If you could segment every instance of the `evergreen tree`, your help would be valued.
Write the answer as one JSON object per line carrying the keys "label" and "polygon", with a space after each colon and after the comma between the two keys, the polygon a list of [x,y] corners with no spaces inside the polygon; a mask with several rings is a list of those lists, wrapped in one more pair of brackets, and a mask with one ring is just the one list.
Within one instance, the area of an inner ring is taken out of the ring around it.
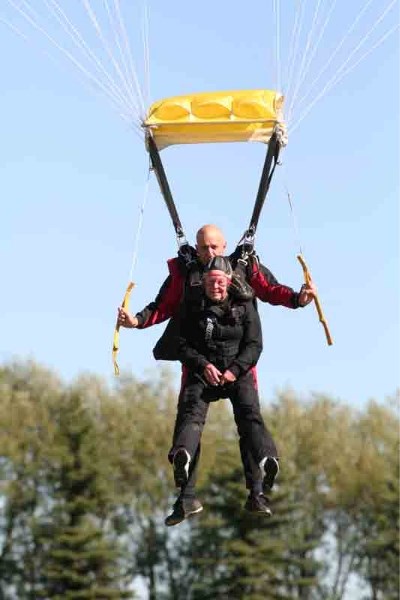
{"label": "evergreen tree", "polygon": [[243,510],[245,496],[242,471],[237,450],[232,441],[229,450],[225,444],[219,457],[220,470],[209,478],[204,496],[207,513],[198,524],[193,525],[191,549],[192,568],[198,573],[193,586],[193,599],[230,598],[236,600],[245,599],[254,600],[308,598],[310,590],[315,584],[319,566],[313,554],[319,542],[322,529],[316,525],[321,519],[311,515],[308,499],[294,487],[294,480],[286,471],[272,495],[272,508],[274,516],[270,519],[264,515],[252,515]]}
{"label": "evergreen tree", "polygon": [[130,554],[132,558],[132,575],[143,579],[147,586],[150,599],[162,599],[174,575],[169,579],[170,556],[167,548],[170,532],[165,528],[164,520],[173,502],[174,487],[171,467],[167,459],[167,455],[171,441],[176,408],[176,393],[172,390],[169,377],[162,371],[159,376],[149,381],[140,382],[131,377],[123,376],[118,383],[116,397],[121,412],[119,420],[107,434],[109,438],[115,438],[115,443],[119,449],[119,456],[116,463],[119,474],[117,481],[120,499],[124,504],[125,534],[128,541]]}
{"label": "evergreen tree", "polygon": [[46,548],[43,578],[43,598],[52,598],[56,600],[94,598],[101,600],[111,598],[119,599],[133,597],[127,589],[127,582],[121,570],[119,549],[105,535],[102,525],[109,503],[110,495],[104,484],[107,468],[104,458],[98,451],[96,432],[91,415],[79,390],[72,390],[65,394],[58,413],[60,444],[64,451],[60,464],[53,473],[54,483],[54,507],[51,513],[51,522],[48,528],[42,527],[41,540]]}

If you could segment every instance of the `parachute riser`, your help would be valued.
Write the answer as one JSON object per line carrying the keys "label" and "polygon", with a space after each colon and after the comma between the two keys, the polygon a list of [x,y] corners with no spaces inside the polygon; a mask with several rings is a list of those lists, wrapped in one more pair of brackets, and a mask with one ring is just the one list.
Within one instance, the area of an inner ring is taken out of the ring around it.
{"label": "parachute riser", "polygon": [[172,221],[178,241],[184,239],[186,244],[186,240],[182,225],[177,211],[161,159],[159,151],[153,138],[150,131],[146,131],[146,147],[149,153],[151,162],[152,169],[155,174],[163,197]]}
{"label": "parachute riser", "polygon": [[191,265],[196,259],[195,252],[188,242],[181,223],[178,213],[169,185],[159,151],[150,131],[146,131],[146,147],[149,153],[152,167],[152,169],[156,175],[157,180],[168,211],[170,215],[175,231],[178,248],[178,253],[182,258],[187,266]]}
{"label": "parachute riser", "polygon": [[271,137],[269,142],[260,180],[257,194],[253,210],[248,229],[246,230],[238,244],[241,245],[241,257],[237,260],[245,265],[250,255],[254,254],[255,237],[259,219],[270,185],[275,168],[278,163],[279,156],[282,145],[276,130]]}
{"label": "parachute riser", "polygon": [[262,173],[256,198],[248,229],[245,235],[252,236],[254,237],[258,224],[259,219],[270,185],[279,157],[281,145],[278,139],[277,133],[273,133],[269,142],[266,156],[263,167]]}

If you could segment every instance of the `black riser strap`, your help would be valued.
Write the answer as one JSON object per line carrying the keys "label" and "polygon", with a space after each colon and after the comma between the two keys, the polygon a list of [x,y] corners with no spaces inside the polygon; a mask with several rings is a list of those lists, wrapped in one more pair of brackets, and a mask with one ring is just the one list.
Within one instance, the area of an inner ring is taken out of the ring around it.
{"label": "black riser strap", "polygon": [[176,208],[165,172],[158,149],[151,135],[148,135],[147,140],[147,145],[149,152],[153,170],[155,172],[160,189],[174,226],[176,234],[179,236],[184,236],[182,225]]}
{"label": "black riser strap", "polygon": [[275,132],[270,139],[261,177],[258,191],[249,226],[249,230],[254,236],[258,223],[259,219],[266,197],[278,159],[280,150],[280,145]]}

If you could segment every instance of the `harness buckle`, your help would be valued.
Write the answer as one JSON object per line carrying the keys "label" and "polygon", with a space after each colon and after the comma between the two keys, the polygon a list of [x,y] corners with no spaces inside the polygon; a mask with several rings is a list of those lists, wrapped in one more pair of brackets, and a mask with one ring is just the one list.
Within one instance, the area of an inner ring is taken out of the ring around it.
{"label": "harness buckle", "polygon": [[237,263],[239,263],[244,267],[248,266],[247,265],[247,261],[249,256],[247,253],[245,255],[237,259]]}
{"label": "harness buckle", "polygon": [[255,229],[253,226],[244,232],[242,237],[239,242],[238,246],[242,245],[241,252],[241,257],[237,260],[247,260],[248,256],[254,253],[255,235]]}
{"label": "harness buckle", "polygon": [[214,321],[212,318],[208,317],[205,331],[205,341],[209,341],[211,340],[214,327]]}

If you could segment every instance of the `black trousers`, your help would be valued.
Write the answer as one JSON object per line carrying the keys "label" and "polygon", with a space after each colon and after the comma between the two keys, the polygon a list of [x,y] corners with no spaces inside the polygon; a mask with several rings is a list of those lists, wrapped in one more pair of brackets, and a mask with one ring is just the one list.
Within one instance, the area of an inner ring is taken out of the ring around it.
{"label": "black trousers", "polygon": [[182,491],[181,495],[187,497],[194,495],[198,463],[200,455],[201,437],[208,411],[211,402],[224,398],[229,398],[232,404],[236,426],[239,436],[239,444],[247,489],[255,489],[260,483],[263,477],[259,465],[260,461],[267,456],[277,457],[277,449],[270,433],[264,423],[260,410],[259,398],[254,373],[250,371],[231,384],[224,386],[208,386],[194,375],[189,373],[186,381],[182,387],[179,398],[172,447],[169,453],[169,458],[171,462],[177,449],[183,447],[187,450],[191,457],[188,483]]}

